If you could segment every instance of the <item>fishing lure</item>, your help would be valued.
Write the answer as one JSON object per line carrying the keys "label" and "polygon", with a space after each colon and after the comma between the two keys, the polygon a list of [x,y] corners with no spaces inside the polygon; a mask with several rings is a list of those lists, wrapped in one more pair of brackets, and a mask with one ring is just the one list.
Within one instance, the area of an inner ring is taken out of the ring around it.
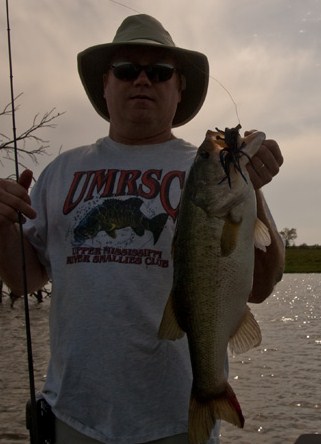
{"label": "fishing lure", "polygon": [[243,173],[240,163],[240,160],[243,155],[247,157],[252,164],[252,161],[248,155],[243,149],[245,143],[240,136],[239,131],[241,129],[241,125],[239,123],[236,127],[232,128],[225,128],[225,131],[216,128],[216,130],[219,134],[216,138],[224,143],[222,143],[223,148],[220,153],[220,161],[226,175],[221,181],[228,180],[229,187],[231,188],[230,171],[232,165],[241,175],[246,182],[248,181]]}

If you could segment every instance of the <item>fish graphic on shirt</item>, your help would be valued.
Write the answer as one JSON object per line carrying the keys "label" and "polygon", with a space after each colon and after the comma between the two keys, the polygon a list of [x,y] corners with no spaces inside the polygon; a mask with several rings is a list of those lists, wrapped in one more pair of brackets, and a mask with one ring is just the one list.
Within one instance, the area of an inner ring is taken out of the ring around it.
{"label": "fish graphic on shirt", "polygon": [[81,220],[74,230],[74,244],[79,245],[83,244],[86,240],[94,238],[99,232],[103,231],[114,240],[117,236],[117,230],[129,227],[139,236],[143,236],[146,230],[151,232],[153,236],[155,246],[163,230],[168,218],[167,213],[161,213],[151,218],[149,218],[142,213],[141,208],[143,201],[142,199],[133,197],[126,200],[109,199],[89,211]]}

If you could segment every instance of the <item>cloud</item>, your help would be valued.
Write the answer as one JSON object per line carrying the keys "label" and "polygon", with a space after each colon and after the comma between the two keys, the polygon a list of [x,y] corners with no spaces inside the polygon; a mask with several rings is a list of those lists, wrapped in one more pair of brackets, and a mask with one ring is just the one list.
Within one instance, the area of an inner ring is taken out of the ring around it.
{"label": "cloud", "polygon": [[[265,192],[276,219],[282,226],[296,227],[299,235],[297,242],[321,243],[319,229],[321,214],[317,205],[321,179],[318,171],[321,158],[319,144],[321,137],[321,106],[319,87],[321,75],[321,41],[320,36],[321,0],[238,0],[200,0],[193,2],[166,0],[160,2],[137,0],[116,2],[104,0],[27,0],[17,0],[10,3],[11,27],[15,91],[24,93],[21,99],[21,107],[17,114],[18,128],[25,128],[36,113],[43,113],[54,107],[61,112],[66,111],[57,128],[43,133],[50,142],[52,156],[41,160],[37,172],[56,155],[62,144],[63,150],[91,142],[108,133],[108,124],[95,113],[84,92],[77,71],[76,54],[87,47],[112,40],[117,29],[124,17],[135,13],[132,9],[153,15],[160,20],[172,35],[177,45],[206,53],[211,67],[211,77],[206,102],[197,116],[188,125],[175,130],[175,134],[199,145],[208,128],[234,126],[240,121],[244,129],[255,128],[266,131],[268,137],[276,138],[283,150],[285,162],[278,177],[267,187]],[[8,67],[3,63],[0,70],[1,108],[10,101]],[[0,52],[4,61],[7,57],[5,13],[0,15]]]}

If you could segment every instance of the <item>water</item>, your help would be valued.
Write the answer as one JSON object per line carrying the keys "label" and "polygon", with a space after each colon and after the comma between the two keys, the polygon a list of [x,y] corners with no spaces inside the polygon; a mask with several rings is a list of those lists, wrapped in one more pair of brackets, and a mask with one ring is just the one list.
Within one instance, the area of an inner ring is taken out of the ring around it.
{"label": "water", "polygon": [[[267,301],[259,305],[251,305],[253,312],[261,327],[263,338],[261,346],[245,354],[230,358],[230,381],[237,395],[245,417],[245,428],[241,430],[223,422],[221,444],[293,444],[300,434],[321,432],[321,274],[287,274]],[[24,321],[22,303],[17,302],[14,310],[10,310],[9,303],[6,299],[0,308],[0,444],[19,444],[29,442],[24,423],[24,407],[28,394],[27,360],[25,350]],[[45,377],[48,348],[47,318],[49,303],[47,299],[42,305],[31,300],[30,310],[33,329],[36,384],[40,388]]]}
{"label": "water", "polygon": [[299,435],[306,433],[321,433],[321,287],[321,274],[286,274],[273,293],[263,304],[250,306],[261,327],[263,338],[261,346],[245,354],[230,358],[230,381],[240,401],[246,421],[244,430],[240,430],[224,422],[222,426],[222,444],[234,443],[243,444],[293,444]]}

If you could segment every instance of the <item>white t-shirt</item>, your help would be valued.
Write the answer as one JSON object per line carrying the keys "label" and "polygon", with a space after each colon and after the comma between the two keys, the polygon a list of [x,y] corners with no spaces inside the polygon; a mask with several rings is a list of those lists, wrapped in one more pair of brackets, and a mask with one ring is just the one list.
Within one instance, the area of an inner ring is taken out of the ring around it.
{"label": "white t-shirt", "polygon": [[44,393],[56,416],[80,432],[105,443],[140,443],[187,431],[188,407],[192,378],[186,337],[175,342],[158,340],[157,334],[160,321],[171,287],[172,276],[171,245],[180,197],[185,177],[195,156],[195,147],[180,139],[175,139],[163,144],[128,146],[117,143],[106,137],[89,146],[80,147],[61,154],[45,169],[32,191],[32,203],[38,214],[37,219],[26,224],[26,232],[53,282],[50,319],[51,345],[51,356]]}

